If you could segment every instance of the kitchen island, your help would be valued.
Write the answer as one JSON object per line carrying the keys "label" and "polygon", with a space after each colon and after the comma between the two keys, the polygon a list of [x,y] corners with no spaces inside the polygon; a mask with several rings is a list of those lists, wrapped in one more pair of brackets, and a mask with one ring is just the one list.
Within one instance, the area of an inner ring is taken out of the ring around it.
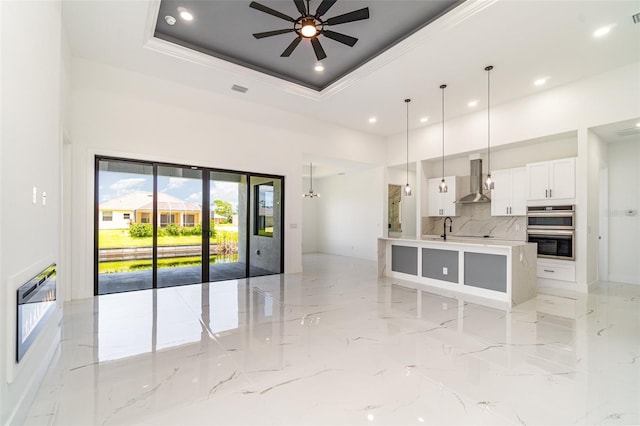
{"label": "kitchen island", "polygon": [[445,295],[470,296],[474,302],[507,309],[536,296],[536,268],[537,252],[535,244],[517,241],[496,240],[484,238],[457,238],[451,234],[447,240],[434,236],[421,239],[379,238],[378,247],[378,275],[400,279],[418,284],[426,291]]}

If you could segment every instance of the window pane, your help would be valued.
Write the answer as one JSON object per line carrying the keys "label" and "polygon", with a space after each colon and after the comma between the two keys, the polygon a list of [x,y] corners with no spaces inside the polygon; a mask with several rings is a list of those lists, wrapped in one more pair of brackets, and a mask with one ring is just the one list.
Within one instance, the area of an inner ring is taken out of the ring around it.
{"label": "window pane", "polygon": [[136,220],[136,216],[146,212],[151,215],[153,207],[153,167],[147,164],[126,161],[108,160],[99,160],[98,165],[97,187],[98,209],[98,238],[97,242],[98,258],[98,294],[104,294],[152,288],[152,260],[153,230],[151,224]]}
{"label": "window pane", "polygon": [[255,231],[255,235],[270,237],[273,237],[273,228],[274,224],[273,217],[273,183],[263,184],[255,186],[256,198],[257,202],[255,215],[256,219]]}
{"label": "window pane", "polygon": [[158,166],[158,182],[157,204],[160,220],[160,227],[157,240],[158,247],[157,276],[157,287],[163,287],[198,283],[202,281],[202,170],[184,167]]}

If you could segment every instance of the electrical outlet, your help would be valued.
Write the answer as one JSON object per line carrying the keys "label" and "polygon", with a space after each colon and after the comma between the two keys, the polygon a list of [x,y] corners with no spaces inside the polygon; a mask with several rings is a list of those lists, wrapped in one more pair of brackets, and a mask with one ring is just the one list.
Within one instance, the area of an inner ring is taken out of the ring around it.
{"label": "electrical outlet", "polygon": [[442,273],[444,274],[442,275],[448,275],[448,269],[447,267],[443,267]]}
{"label": "electrical outlet", "polygon": [[520,224],[515,224],[515,230],[518,231],[520,230]]}
{"label": "electrical outlet", "polygon": [[448,310],[448,306],[447,303],[442,303],[442,309],[444,310]]}
{"label": "electrical outlet", "polygon": [[37,190],[36,186],[33,186],[32,191],[32,202],[33,204],[37,204]]}

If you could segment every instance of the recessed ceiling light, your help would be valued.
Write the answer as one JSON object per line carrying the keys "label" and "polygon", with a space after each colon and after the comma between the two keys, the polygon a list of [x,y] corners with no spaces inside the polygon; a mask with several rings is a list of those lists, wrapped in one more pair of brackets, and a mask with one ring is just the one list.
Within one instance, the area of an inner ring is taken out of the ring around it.
{"label": "recessed ceiling light", "polygon": [[638,122],[637,124],[636,122],[636,127],[639,127],[640,129],[640,122]]}
{"label": "recessed ceiling light", "polygon": [[476,107],[478,104],[478,100],[472,100],[468,102],[468,106],[471,107]]}
{"label": "recessed ceiling light", "polygon": [[369,123],[375,123],[377,122],[377,118],[375,117],[370,117],[368,120]]}
{"label": "recessed ceiling light", "polygon": [[164,18],[167,24],[172,26],[175,25],[176,21],[176,18],[170,15],[168,15],[164,17]]}
{"label": "recessed ceiling light", "polygon": [[547,83],[548,77],[544,77],[542,78],[536,79],[533,84],[536,86],[541,86]]}
{"label": "recessed ceiling light", "polygon": [[192,14],[185,8],[184,7],[180,7],[177,9],[179,13],[181,18],[187,21],[192,21],[194,18]]}
{"label": "recessed ceiling light", "polygon": [[422,117],[420,120],[421,123],[426,123],[428,121],[429,117]]}
{"label": "recessed ceiling light", "polygon": [[608,26],[607,26],[599,28],[593,32],[593,36],[597,38],[600,38],[604,36],[609,33],[613,26],[614,25],[610,25]]}
{"label": "recessed ceiling light", "polygon": [[324,66],[321,64],[319,63],[315,65],[314,69],[316,72],[320,72],[324,71]]}

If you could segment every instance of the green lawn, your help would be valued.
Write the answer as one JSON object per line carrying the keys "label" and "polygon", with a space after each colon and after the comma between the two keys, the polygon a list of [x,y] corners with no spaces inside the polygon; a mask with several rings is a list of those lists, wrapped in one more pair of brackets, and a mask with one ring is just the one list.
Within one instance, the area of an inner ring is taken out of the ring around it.
{"label": "green lawn", "polygon": [[[99,248],[115,248],[138,247],[148,247],[152,246],[152,237],[136,238],[130,237],[128,229],[103,229],[99,231]],[[190,236],[158,236],[158,246],[196,245],[201,244],[201,236],[196,235]],[[237,228],[232,225],[216,225],[216,235],[211,242],[215,243],[220,239],[237,241],[238,235]]]}

